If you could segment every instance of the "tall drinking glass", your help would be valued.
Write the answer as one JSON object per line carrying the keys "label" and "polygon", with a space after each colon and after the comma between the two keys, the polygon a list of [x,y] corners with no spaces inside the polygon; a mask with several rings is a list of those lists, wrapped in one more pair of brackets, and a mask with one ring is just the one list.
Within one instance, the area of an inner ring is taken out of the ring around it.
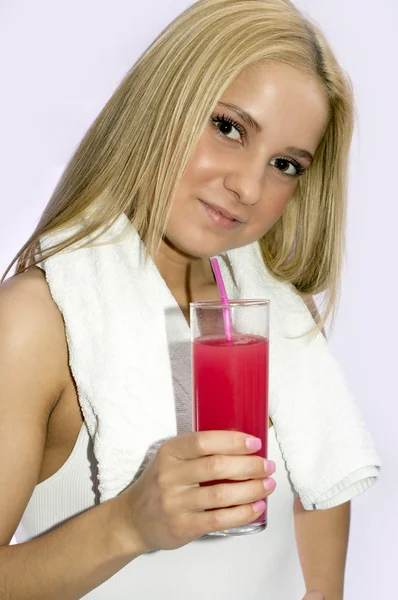
{"label": "tall drinking glass", "polygon": [[[193,395],[193,422],[195,431],[218,430],[237,430],[257,437],[262,440],[262,447],[256,454],[267,459],[268,437],[268,384],[269,362],[269,300],[238,300],[231,301],[228,307],[220,302],[207,301],[190,303],[190,314],[192,350]],[[250,534],[264,530],[267,525],[267,498],[265,512],[254,522],[247,525],[209,534],[221,536]],[[224,323],[226,311],[230,311],[232,327],[232,339],[227,340]],[[222,483],[222,481],[213,481],[200,485],[210,485]]]}

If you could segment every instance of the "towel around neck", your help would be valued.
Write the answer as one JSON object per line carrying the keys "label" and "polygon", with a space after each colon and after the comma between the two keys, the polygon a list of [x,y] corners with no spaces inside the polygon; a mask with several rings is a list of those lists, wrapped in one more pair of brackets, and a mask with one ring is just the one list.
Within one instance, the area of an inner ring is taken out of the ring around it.
{"label": "towel around neck", "polygon": [[[63,315],[68,346],[71,371],[76,383],[79,401],[98,462],[98,476],[101,501],[114,497],[138,477],[161,442],[177,434],[176,417],[169,351],[174,328],[169,325],[173,318],[180,336],[189,340],[189,328],[177,303],[151,258],[145,259],[145,249],[141,239],[124,213],[102,237],[89,247],[78,246],[58,253],[41,263],[53,298]],[[323,336],[319,333],[293,339],[314,327],[314,321],[304,302],[292,285],[277,280],[265,267],[258,242],[222,254],[218,257],[227,292],[231,299],[269,299],[271,308],[270,345],[269,410],[292,483],[305,509],[326,509],[349,500],[372,485],[377,478],[381,462],[358,408],[347,387],[342,370],[332,355]],[[69,236],[70,230],[44,236],[41,240],[42,251]]]}

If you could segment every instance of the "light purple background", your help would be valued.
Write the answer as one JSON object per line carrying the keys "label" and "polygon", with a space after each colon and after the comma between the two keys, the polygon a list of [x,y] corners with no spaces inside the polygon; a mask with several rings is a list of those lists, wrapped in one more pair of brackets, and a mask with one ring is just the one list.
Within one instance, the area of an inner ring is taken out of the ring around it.
{"label": "light purple background", "polygon": [[[398,530],[398,488],[396,476],[398,457],[396,422],[398,416],[396,375],[397,367],[397,272],[395,255],[398,210],[397,185],[398,166],[396,157],[398,89],[396,75],[398,10],[396,0],[332,0],[298,0],[297,5],[311,14],[322,26],[354,84],[358,113],[358,126],[353,146],[348,221],[347,259],[343,276],[342,295],[336,326],[330,338],[332,348],[344,367],[349,384],[357,399],[385,464],[379,483],[354,501],[346,585],[346,599],[369,600],[397,597],[396,562]],[[0,117],[1,121],[0,168],[1,172],[0,267],[1,273],[31,232],[73,150],[124,74],[162,28],[192,2],[185,0],[151,0],[145,3],[128,0],[11,0],[0,0],[0,68],[1,76]]]}

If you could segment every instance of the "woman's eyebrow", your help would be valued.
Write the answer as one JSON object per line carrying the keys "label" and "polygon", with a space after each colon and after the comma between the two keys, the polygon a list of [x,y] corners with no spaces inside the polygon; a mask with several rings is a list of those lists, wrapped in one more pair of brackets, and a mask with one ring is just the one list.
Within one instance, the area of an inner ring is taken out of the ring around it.
{"label": "woman's eyebrow", "polygon": [[234,104],[220,101],[218,104],[230,109],[237,113],[242,119],[246,124],[255,129],[259,134],[262,130],[262,127],[258,123],[250,114],[240,107]]}
{"label": "woman's eyebrow", "polygon": [[[219,101],[218,104],[232,110],[241,117],[242,120],[249,126],[254,129],[261,134],[262,128],[256,120],[246,111],[240,107],[232,103],[225,102]],[[304,149],[296,147],[288,147],[284,150],[298,157],[307,159],[311,164],[313,161],[313,155],[308,151]]]}
{"label": "woman's eyebrow", "polygon": [[291,154],[292,154],[298,157],[307,159],[311,164],[313,161],[313,155],[308,151],[304,149],[295,147],[286,147],[285,150]]}

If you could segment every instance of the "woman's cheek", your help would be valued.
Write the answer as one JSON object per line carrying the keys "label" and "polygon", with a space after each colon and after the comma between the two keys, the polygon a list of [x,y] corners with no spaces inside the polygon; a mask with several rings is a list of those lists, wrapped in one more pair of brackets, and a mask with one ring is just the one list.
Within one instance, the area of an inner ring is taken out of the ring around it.
{"label": "woman's cheek", "polygon": [[260,229],[264,230],[264,234],[275,224],[282,215],[291,197],[291,194],[287,194],[282,197],[275,198],[272,202],[268,202],[264,208],[258,216],[258,220],[256,219],[258,223],[261,223]]}

